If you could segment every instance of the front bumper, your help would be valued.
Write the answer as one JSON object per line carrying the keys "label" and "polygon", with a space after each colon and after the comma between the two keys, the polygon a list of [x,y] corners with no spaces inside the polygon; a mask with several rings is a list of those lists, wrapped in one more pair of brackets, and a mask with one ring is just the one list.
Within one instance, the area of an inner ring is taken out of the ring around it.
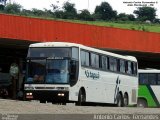
{"label": "front bumper", "polygon": [[43,101],[58,102],[65,102],[69,100],[69,91],[63,91],[57,90],[53,91],[43,90],[26,90],[24,94],[25,99],[28,100],[38,100]]}

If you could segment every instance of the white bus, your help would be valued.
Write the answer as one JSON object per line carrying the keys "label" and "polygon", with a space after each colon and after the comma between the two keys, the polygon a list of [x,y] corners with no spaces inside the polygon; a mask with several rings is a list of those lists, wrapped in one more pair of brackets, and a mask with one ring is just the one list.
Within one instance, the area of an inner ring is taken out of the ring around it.
{"label": "white bus", "polygon": [[29,47],[27,59],[27,72],[25,84],[25,98],[30,100],[34,99],[39,100],[43,103],[47,101],[55,103],[59,102],[60,103],[75,102],[78,106],[88,102],[95,103],[104,103],[115,104],[118,106],[137,105],[138,87],[137,62],[136,58],[131,56],[124,56],[89,47],[78,44],[73,43],[59,42],[47,42],[45,43],[39,43],[31,44]]}

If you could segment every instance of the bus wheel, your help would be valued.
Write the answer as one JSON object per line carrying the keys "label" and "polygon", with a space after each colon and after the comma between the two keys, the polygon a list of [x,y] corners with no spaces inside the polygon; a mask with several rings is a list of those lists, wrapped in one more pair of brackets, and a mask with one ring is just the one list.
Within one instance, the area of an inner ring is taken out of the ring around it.
{"label": "bus wheel", "polygon": [[123,106],[126,107],[128,106],[128,100],[129,102],[128,95],[126,93],[124,96]]}
{"label": "bus wheel", "polygon": [[86,96],[84,91],[83,93],[81,89],[79,92],[78,98],[78,102],[76,102],[76,105],[81,106],[82,106],[86,99]]}
{"label": "bus wheel", "polygon": [[120,93],[117,95],[117,102],[116,106],[119,107],[123,107],[123,103],[122,96]]}
{"label": "bus wheel", "polygon": [[142,107],[143,108],[147,107],[147,101],[144,99],[138,99],[137,106],[138,107]]}

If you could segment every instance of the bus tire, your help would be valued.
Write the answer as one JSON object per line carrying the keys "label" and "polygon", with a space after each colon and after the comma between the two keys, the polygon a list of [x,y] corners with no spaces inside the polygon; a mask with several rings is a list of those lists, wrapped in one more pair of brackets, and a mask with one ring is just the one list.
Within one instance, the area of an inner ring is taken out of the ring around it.
{"label": "bus tire", "polygon": [[124,96],[123,102],[123,106],[126,107],[128,106],[129,100],[127,92]]}
{"label": "bus tire", "polygon": [[116,106],[119,107],[123,107],[123,98],[121,94],[119,93],[118,92],[117,98],[117,102]]}
{"label": "bus tire", "polygon": [[144,99],[139,98],[137,102],[137,107],[141,107],[144,108],[148,107],[147,103],[148,102]]}
{"label": "bus tire", "polygon": [[77,106],[82,106],[86,100],[86,98],[85,91],[80,90],[79,93],[78,97],[78,101],[76,103]]}

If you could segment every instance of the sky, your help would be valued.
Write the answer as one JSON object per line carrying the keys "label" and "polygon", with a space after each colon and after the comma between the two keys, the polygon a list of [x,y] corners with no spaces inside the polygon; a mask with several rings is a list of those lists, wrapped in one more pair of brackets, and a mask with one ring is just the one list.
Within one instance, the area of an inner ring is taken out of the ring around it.
{"label": "sky", "polygon": [[[24,9],[30,9],[35,8],[43,10],[44,8],[49,9],[51,9],[51,6],[49,5],[54,4],[60,6],[62,6],[63,5],[65,1],[69,1],[70,3],[74,3],[77,10],[87,9],[92,13],[93,13],[96,6],[101,4],[101,2],[107,2],[112,6],[113,10],[115,10],[119,13],[133,14],[133,11],[137,9],[137,7],[144,5],[145,5],[156,8],[157,10],[157,18],[160,18],[160,0],[7,0],[12,2],[11,3],[15,2],[18,3],[23,6]],[[144,2],[151,2],[154,4],[146,3],[141,3]],[[130,4],[124,2],[126,2],[133,2]],[[135,3],[137,2],[142,2],[140,3]],[[134,6],[129,6],[129,5],[133,5]]]}

